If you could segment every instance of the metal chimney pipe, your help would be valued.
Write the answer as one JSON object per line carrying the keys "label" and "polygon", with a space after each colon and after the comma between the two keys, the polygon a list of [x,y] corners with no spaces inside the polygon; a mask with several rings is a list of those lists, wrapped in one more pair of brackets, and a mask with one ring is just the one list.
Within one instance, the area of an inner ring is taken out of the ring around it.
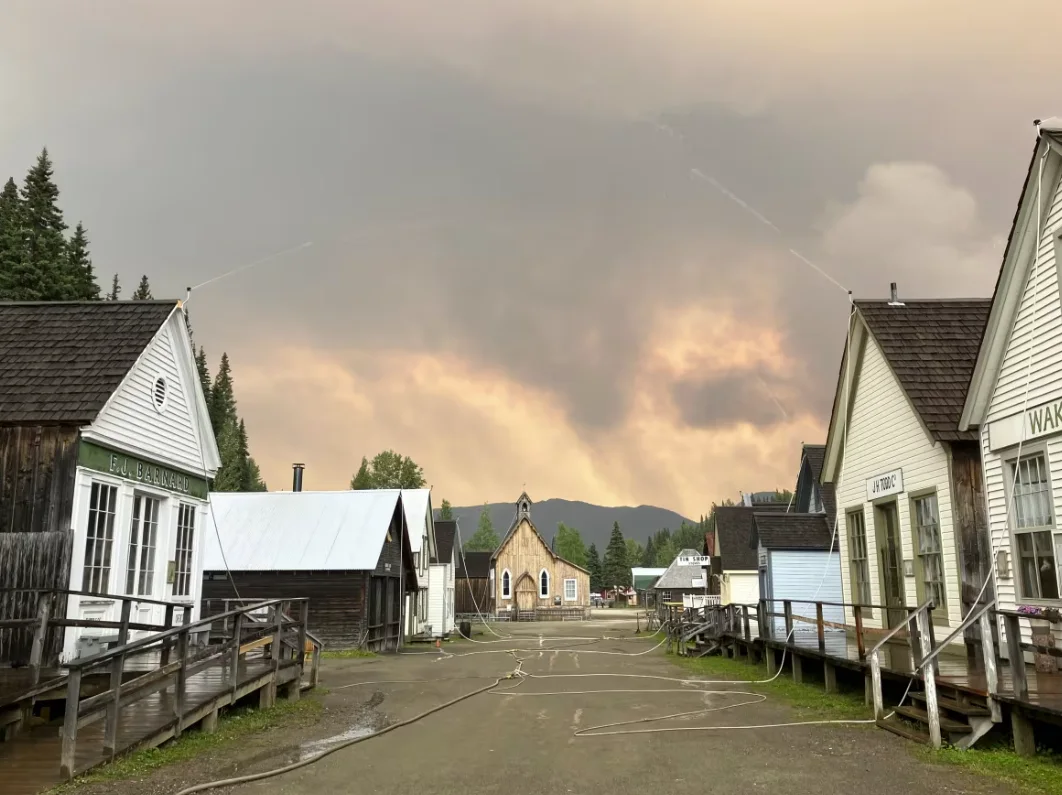
{"label": "metal chimney pipe", "polygon": [[292,492],[301,492],[303,483],[303,472],[305,465],[301,463],[295,463],[293,466],[293,481]]}
{"label": "metal chimney pipe", "polygon": [[894,282],[890,284],[890,293],[891,303],[898,303],[898,296],[897,283]]}

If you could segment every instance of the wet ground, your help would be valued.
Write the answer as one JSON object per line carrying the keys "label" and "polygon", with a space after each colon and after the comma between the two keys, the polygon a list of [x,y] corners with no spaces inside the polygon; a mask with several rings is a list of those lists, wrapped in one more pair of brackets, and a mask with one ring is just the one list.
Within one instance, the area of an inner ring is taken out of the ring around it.
{"label": "wet ground", "polygon": [[593,621],[497,626],[499,634],[517,636],[503,641],[490,635],[446,646],[445,655],[419,646],[398,657],[327,661],[322,677],[325,709],[318,724],[264,734],[175,770],[158,771],[145,781],[98,785],[78,795],[174,793],[187,784],[269,769],[337,748],[345,741],[405,719],[518,672],[533,676],[504,679],[494,693],[482,693],[385,735],[334,752],[305,767],[279,777],[223,790],[236,795],[321,795],[325,793],[563,793],[643,794],[658,789],[673,795],[711,791],[770,791],[819,794],[998,793],[1009,791],[997,783],[917,760],[901,739],[872,727],[814,725],[720,730],[708,727],[767,726],[799,720],[782,704],[755,696],[755,686],[744,683],[694,684],[668,680],[685,675],[658,652],[645,653],[657,642],[635,637],[632,617],[599,614]]}

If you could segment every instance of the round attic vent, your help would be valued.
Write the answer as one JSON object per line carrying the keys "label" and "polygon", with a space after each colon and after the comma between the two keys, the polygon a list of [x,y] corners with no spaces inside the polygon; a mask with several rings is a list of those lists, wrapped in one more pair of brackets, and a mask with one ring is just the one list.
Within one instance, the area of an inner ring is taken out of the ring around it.
{"label": "round attic vent", "polygon": [[167,383],[164,377],[160,375],[155,380],[152,389],[152,400],[156,410],[161,411],[165,408],[168,396]]}

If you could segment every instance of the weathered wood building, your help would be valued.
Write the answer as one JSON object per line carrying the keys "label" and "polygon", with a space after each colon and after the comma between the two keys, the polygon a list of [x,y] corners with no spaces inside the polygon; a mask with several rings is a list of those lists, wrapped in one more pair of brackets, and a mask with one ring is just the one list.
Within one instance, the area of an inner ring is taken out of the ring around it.
{"label": "weathered wood building", "polygon": [[711,575],[711,561],[709,556],[703,555],[692,549],[684,549],[676,557],[657,580],[653,587],[655,601],[658,606],[668,603],[681,603],[686,607],[701,607],[708,603],[710,597],[715,596],[710,589]]}
{"label": "weathered wood building", "polygon": [[353,490],[330,492],[212,493],[216,533],[208,533],[204,553],[203,607],[213,613],[222,611],[224,600],[309,597],[309,630],[329,647],[339,649],[363,648],[375,651],[395,651],[402,645],[406,596],[416,594],[419,587],[400,490]]}
{"label": "weathered wood building", "polygon": [[887,610],[863,611],[863,622],[870,627],[895,626],[906,619],[908,609],[934,599],[934,623],[956,627],[973,605],[990,571],[978,433],[959,429],[959,419],[991,302],[984,300],[898,300],[894,291],[892,300],[856,300],[837,386],[821,482],[835,485],[838,508],[837,542],[841,553],[843,588],[849,603],[885,605]]}
{"label": "weathered wood building", "polygon": [[526,493],[522,493],[516,504],[516,514],[511,526],[492,556],[490,573],[494,583],[492,587],[498,612],[504,611],[514,618],[533,618],[536,611],[555,608],[589,607],[589,571],[556,555],[531,522],[531,501]]}
{"label": "weathered wood building", "polygon": [[[177,300],[54,303],[0,303],[0,618],[28,618],[36,611],[36,589],[80,591],[90,595],[69,594],[59,609],[70,619],[119,620],[114,593],[180,603],[195,616],[200,584],[200,540],[206,517],[207,484],[220,463],[195,365],[184,311]],[[82,639],[94,631],[73,629],[50,636],[45,661],[76,657]],[[0,663],[24,661],[29,655],[30,634],[21,630],[0,631]],[[139,604],[132,617],[134,623],[161,624],[163,605]]]}
{"label": "weathered wood building", "polygon": [[495,602],[492,589],[491,564],[492,553],[488,551],[470,551],[462,552],[458,547],[455,553],[455,615],[494,614]]}

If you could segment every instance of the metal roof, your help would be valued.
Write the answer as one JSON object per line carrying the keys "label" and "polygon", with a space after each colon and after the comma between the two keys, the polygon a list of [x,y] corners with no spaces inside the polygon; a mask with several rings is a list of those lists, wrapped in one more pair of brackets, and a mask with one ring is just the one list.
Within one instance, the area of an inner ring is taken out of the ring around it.
{"label": "metal roof", "polygon": [[325,570],[342,571],[375,569],[392,519],[401,498],[401,490],[349,490],[330,492],[310,492],[210,493],[214,522],[208,520],[204,532],[203,570],[266,571]]}
{"label": "metal roof", "polygon": [[684,549],[679,553],[671,564],[660,577],[653,587],[657,589],[690,589],[704,587],[704,583],[697,585],[692,584],[694,579],[699,579],[703,581],[706,576],[705,567],[698,565],[683,565],[679,563],[680,559],[688,557],[700,557],[701,553],[692,549]]}
{"label": "metal roof", "polygon": [[659,577],[666,572],[667,568],[643,567],[632,567],[632,575],[633,585],[636,590],[644,590],[652,588]]}
{"label": "metal roof", "polygon": [[[430,489],[402,489],[401,492],[407,527],[409,531],[411,552],[416,553],[421,551],[425,526],[429,515]],[[412,531],[417,527],[417,532]]]}

